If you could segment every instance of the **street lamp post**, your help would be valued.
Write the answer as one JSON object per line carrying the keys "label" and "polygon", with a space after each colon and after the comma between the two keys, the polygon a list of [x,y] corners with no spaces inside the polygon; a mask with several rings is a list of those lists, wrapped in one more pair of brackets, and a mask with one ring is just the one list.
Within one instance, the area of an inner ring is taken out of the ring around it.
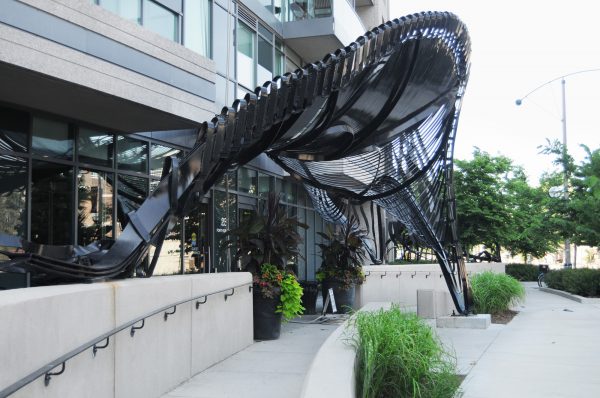
{"label": "street lamp post", "polygon": [[[591,72],[600,71],[600,67],[595,69],[591,69],[578,71],[567,74],[553,79],[536,87],[524,96],[515,101],[517,106],[520,106],[525,98],[539,89],[558,80],[561,80],[562,113],[561,121],[562,125],[563,140],[564,179],[563,177],[563,198],[568,201],[568,171],[566,162],[567,146],[567,133],[566,110],[566,82],[565,78],[573,75]],[[564,268],[571,268],[570,240],[565,238],[564,259]]]}

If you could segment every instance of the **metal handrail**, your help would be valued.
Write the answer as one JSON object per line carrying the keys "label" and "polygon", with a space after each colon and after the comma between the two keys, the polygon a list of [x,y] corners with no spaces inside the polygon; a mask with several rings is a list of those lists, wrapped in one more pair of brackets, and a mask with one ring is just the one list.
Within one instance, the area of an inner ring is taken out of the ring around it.
{"label": "metal handrail", "polygon": [[[98,348],[96,349],[107,348],[110,337],[128,328],[142,329],[143,325],[139,327],[135,327],[136,324],[159,313],[164,312],[179,305],[205,298],[204,302],[199,302],[202,304],[206,302],[208,296],[226,292],[230,293],[232,289],[240,288],[248,285],[250,293],[252,290],[252,282],[248,282],[243,284],[213,292],[199,295],[185,300],[181,300],[176,302],[159,308],[124,324],[85,343],[36,370],[20,380],[12,384],[0,391],[0,397],[2,398],[12,394],[40,377],[44,376],[45,386],[49,384],[51,377],[61,374],[64,372],[66,362],[77,355],[90,348]],[[61,365],[61,371],[56,373],[50,373],[50,371]],[[95,347],[97,344],[106,340],[107,345]],[[224,298],[226,302],[228,297],[232,295],[225,293]],[[130,336],[134,336],[133,329]],[[199,309],[198,304],[195,309]]]}

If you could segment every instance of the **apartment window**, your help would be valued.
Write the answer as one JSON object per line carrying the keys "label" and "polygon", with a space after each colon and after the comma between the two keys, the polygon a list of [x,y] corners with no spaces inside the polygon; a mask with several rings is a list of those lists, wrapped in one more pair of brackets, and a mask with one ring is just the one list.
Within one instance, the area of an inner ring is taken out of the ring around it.
{"label": "apartment window", "polygon": [[178,42],[178,15],[166,8],[150,0],[144,0],[143,5],[143,15],[142,24],[149,29],[168,39]]}
{"label": "apartment window", "polygon": [[141,2],[138,0],[97,0],[97,4],[110,11],[116,14],[125,19],[141,24]]}
{"label": "apartment window", "polygon": [[179,14],[162,5],[155,1],[149,0],[95,0],[95,3],[125,19],[138,23],[160,35],[168,39],[178,42],[180,41],[179,34]]}
{"label": "apartment window", "polygon": [[255,33],[243,23],[238,23],[237,42],[237,69],[238,73],[237,78],[238,82],[248,88],[252,88],[256,87],[254,74],[255,66],[254,49]]}
{"label": "apartment window", "polygon": [[188,48],[206,57],[210,57],[211,49],[211,23],[210,19],[211,1],[207,0],[188,0],[185,2],[184,21],[184,45]]}
{"label": "apartment window", "polygon": [[272,44],[259,35],[258,38],[258,56],[257,75],[257,79],[260,85],[261,84],[272,79],[273,71],[273,48]]}

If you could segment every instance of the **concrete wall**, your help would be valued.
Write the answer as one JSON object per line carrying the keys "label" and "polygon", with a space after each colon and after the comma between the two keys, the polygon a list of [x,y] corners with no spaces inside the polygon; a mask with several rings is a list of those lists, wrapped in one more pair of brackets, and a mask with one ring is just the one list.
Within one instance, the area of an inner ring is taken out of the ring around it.
{"label": "concrete wall", "polygon": [[[433,290],[436,302],[437,316],[447,315],[451,314],[454,307],[445,281],[438,264],[408,264],[404,265],[390,265],[370,266],[362,267],[367,276],[366,282],[356,288],[356,307],[360,308],[370,302],[390,302],[397,303],[413,311],[417,310],[417,290]],[[504,263],[466,263],[468,274],[482,272],[488,270],[499,273],[504,273]]]}
{"label": "concrete wall", "polygon": [[[215,69],[214,62],[131,21],[126,20],[86,0],[3,0],[0,16],[0,60],[13,68],[2,73],[13,73],[12,80],[17,79],[21,89],[14,93],[7,90],[0,90],[3,100],[126,132],[191,128],[215,115]],[[43,93],[24,95],[18,91],[37,89],[26,85],[31,80],[39,80],[38,86],[52,91],[52,96],[47,98]],[[52,84],[44,82],[40,77],[51,78]],[[3,81],[5,86],[11,83]]]}
{"label": "concrete wall", "polygon": [[131,337],[129,327],[110,338],[110,345],[93,356],[91,348],[66,362],[66,370],[62,375],[53,377],[48,387],[44,386],[43,375],[16,393],[13,397],[98,397],[139,398],[158,397],[201,371],[250,345],[253,341],[252,296],[248,288],[252,278],[248,272],[222,274],[188,275],[127,280],[89,285],[69,285],[0,291],[0,391],[49,362],[108,331],[161,307],[197,296],[241,285],[226,301],[223,293],[208,296],[207,301],[196,309],[195,302],[179,305],[174,313],[165,321],[162,312],[145,320],[145,326]]}

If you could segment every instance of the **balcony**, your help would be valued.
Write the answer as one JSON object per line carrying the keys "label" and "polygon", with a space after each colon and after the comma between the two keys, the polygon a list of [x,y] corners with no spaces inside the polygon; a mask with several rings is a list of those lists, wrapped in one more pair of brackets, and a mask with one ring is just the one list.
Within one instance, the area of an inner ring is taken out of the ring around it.
{"label": "balcony", "polygon": [[366,29],[353,7],[347,0],[286,0],[284,11],[283,34],[287,45],[300,55],[305,61],[312,62],[320,59],[326,54],[340,47],[344,47],[361,35],[365,33]]}

